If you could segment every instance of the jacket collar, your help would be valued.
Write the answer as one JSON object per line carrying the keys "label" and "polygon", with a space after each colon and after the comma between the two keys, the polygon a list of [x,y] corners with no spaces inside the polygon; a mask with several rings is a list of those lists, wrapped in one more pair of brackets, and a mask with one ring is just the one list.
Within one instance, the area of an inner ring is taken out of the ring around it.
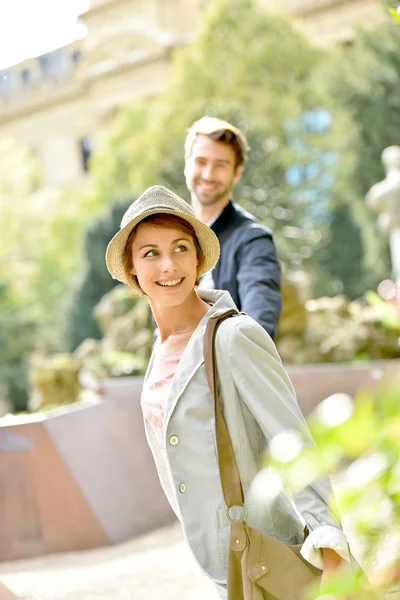
{"label": "jacket collar", "polygon": [[[219,310],[223,310],[231,308],[237,308],[229,292],[222,290],[217,290],[197,289],[196,291],[199,297],[203,300],[211,305],[210,309],[199,323],[199,327],[203,320],[206,319],[206,324],[209,317],[215,312]],[[196,333],[197,329],[196,329],[193,335]]]}
{"label": "jacket collar", "polygon": [[234,205],[231,199],[222,211],[221,213],[215,221],[211,226],[211,228],[218,237],[219,239],[225,232],[229,227],[229,230],[235,219],[235,213],[236,213]]}
{"label": "jacket collar", "polygon": [[217,236],[221,245],[228,239],[232,232],[242,225],[255,223],[260,226],[259,221],[251,214],[245,210],[239,205],[233,202],[232,197],[226,206],[216,220],[211,226],[211,228]]}
{"label": "jacket collar", "polygon": [[204,316],[193,333],[183,354],[177,368],[171,385],[166,403],[164,417],[164,426],[166,431],[168,422],[179,399],[190,381],[204,360],[203,354],[204,348],[204,336],[208,320],[217,310],[225,310],[236,307],[229,293],[225,291],[215,290],[207,290],[199,289],[196,293],[206,302],[212,304],[209,311]]}

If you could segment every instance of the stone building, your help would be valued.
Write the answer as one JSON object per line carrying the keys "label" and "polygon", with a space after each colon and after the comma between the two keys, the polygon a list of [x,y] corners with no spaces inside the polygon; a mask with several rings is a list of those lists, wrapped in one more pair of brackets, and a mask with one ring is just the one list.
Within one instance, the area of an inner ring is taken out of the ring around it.
{"label": "stone building", "polygon": [[[89,9],[81,17],[89,32],[85,38],[45,54],[0,71],[0,135],[10,135],[31,147],[44,167],[45,176],[48,183],[59,185],[71,184],[78,185],[84,182],[90,156],[97,134],[119,106],[136,97],[151,97],[159,93],[165,84],[173,48],[188,43],[209,0],[92,0]],[[281,0],[297,18],[311,38],[320,44],[351,43],[355,22],[374,22],[385,14],[379,0]],[[275,0],[257,0],[264,5],[274,4]]]}
{"label": "stone building", "polygon": [[[350,44],[354,36],[354,27],[360,24],[372,24],[384,18],[385,14],[381,0],[282,0],[283,4],[300,20],[303,28],[316,43],[323,45],[329,45],[335,43],[341,43]],[[272,4],[269,0],[259,0],[265,5]]]}

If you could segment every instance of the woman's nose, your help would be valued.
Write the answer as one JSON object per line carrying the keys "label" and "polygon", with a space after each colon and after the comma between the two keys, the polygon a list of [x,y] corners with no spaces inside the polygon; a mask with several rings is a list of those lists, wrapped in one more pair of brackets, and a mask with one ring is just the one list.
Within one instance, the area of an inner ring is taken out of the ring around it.
{"label": "woman's nose", "polygon": [[162,272],[173,272],[175,269],[175,261],[174,261],[172,256],[168,255],[162,257],[161,264],[161,268]]}

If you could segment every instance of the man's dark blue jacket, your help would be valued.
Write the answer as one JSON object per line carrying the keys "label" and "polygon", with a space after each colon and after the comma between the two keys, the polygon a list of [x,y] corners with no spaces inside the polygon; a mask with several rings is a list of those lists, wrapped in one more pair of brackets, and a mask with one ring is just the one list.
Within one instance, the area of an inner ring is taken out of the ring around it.
{"label": "man's dark blue jacket", "polygon": [[274,337],[281,309],[280,278],[280,266],[277,258],[271,230],[265,227],[249,213],[233,202],[229,202],[216,221],[212,224],[211,228],[216,234],[219,240],[221,248],[220,258],[212,273],[215,288],[229,291],[239,310],[245,312],[263,326],[270,336]]}

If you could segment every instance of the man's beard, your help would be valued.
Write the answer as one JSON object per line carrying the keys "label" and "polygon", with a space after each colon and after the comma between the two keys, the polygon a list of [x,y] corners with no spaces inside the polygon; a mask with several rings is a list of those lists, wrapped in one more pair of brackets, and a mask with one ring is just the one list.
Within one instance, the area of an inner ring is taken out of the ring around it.
{"label": "man's beard", "polygon": [[230,195],[231,188],[221,185],[217,184],[214,190],[207,193],[202,191],[202,189],[199,189],[198,180],[194,182],[192,190],[200,204],[206,206],[210,206],[217,203],[222,199]]}

